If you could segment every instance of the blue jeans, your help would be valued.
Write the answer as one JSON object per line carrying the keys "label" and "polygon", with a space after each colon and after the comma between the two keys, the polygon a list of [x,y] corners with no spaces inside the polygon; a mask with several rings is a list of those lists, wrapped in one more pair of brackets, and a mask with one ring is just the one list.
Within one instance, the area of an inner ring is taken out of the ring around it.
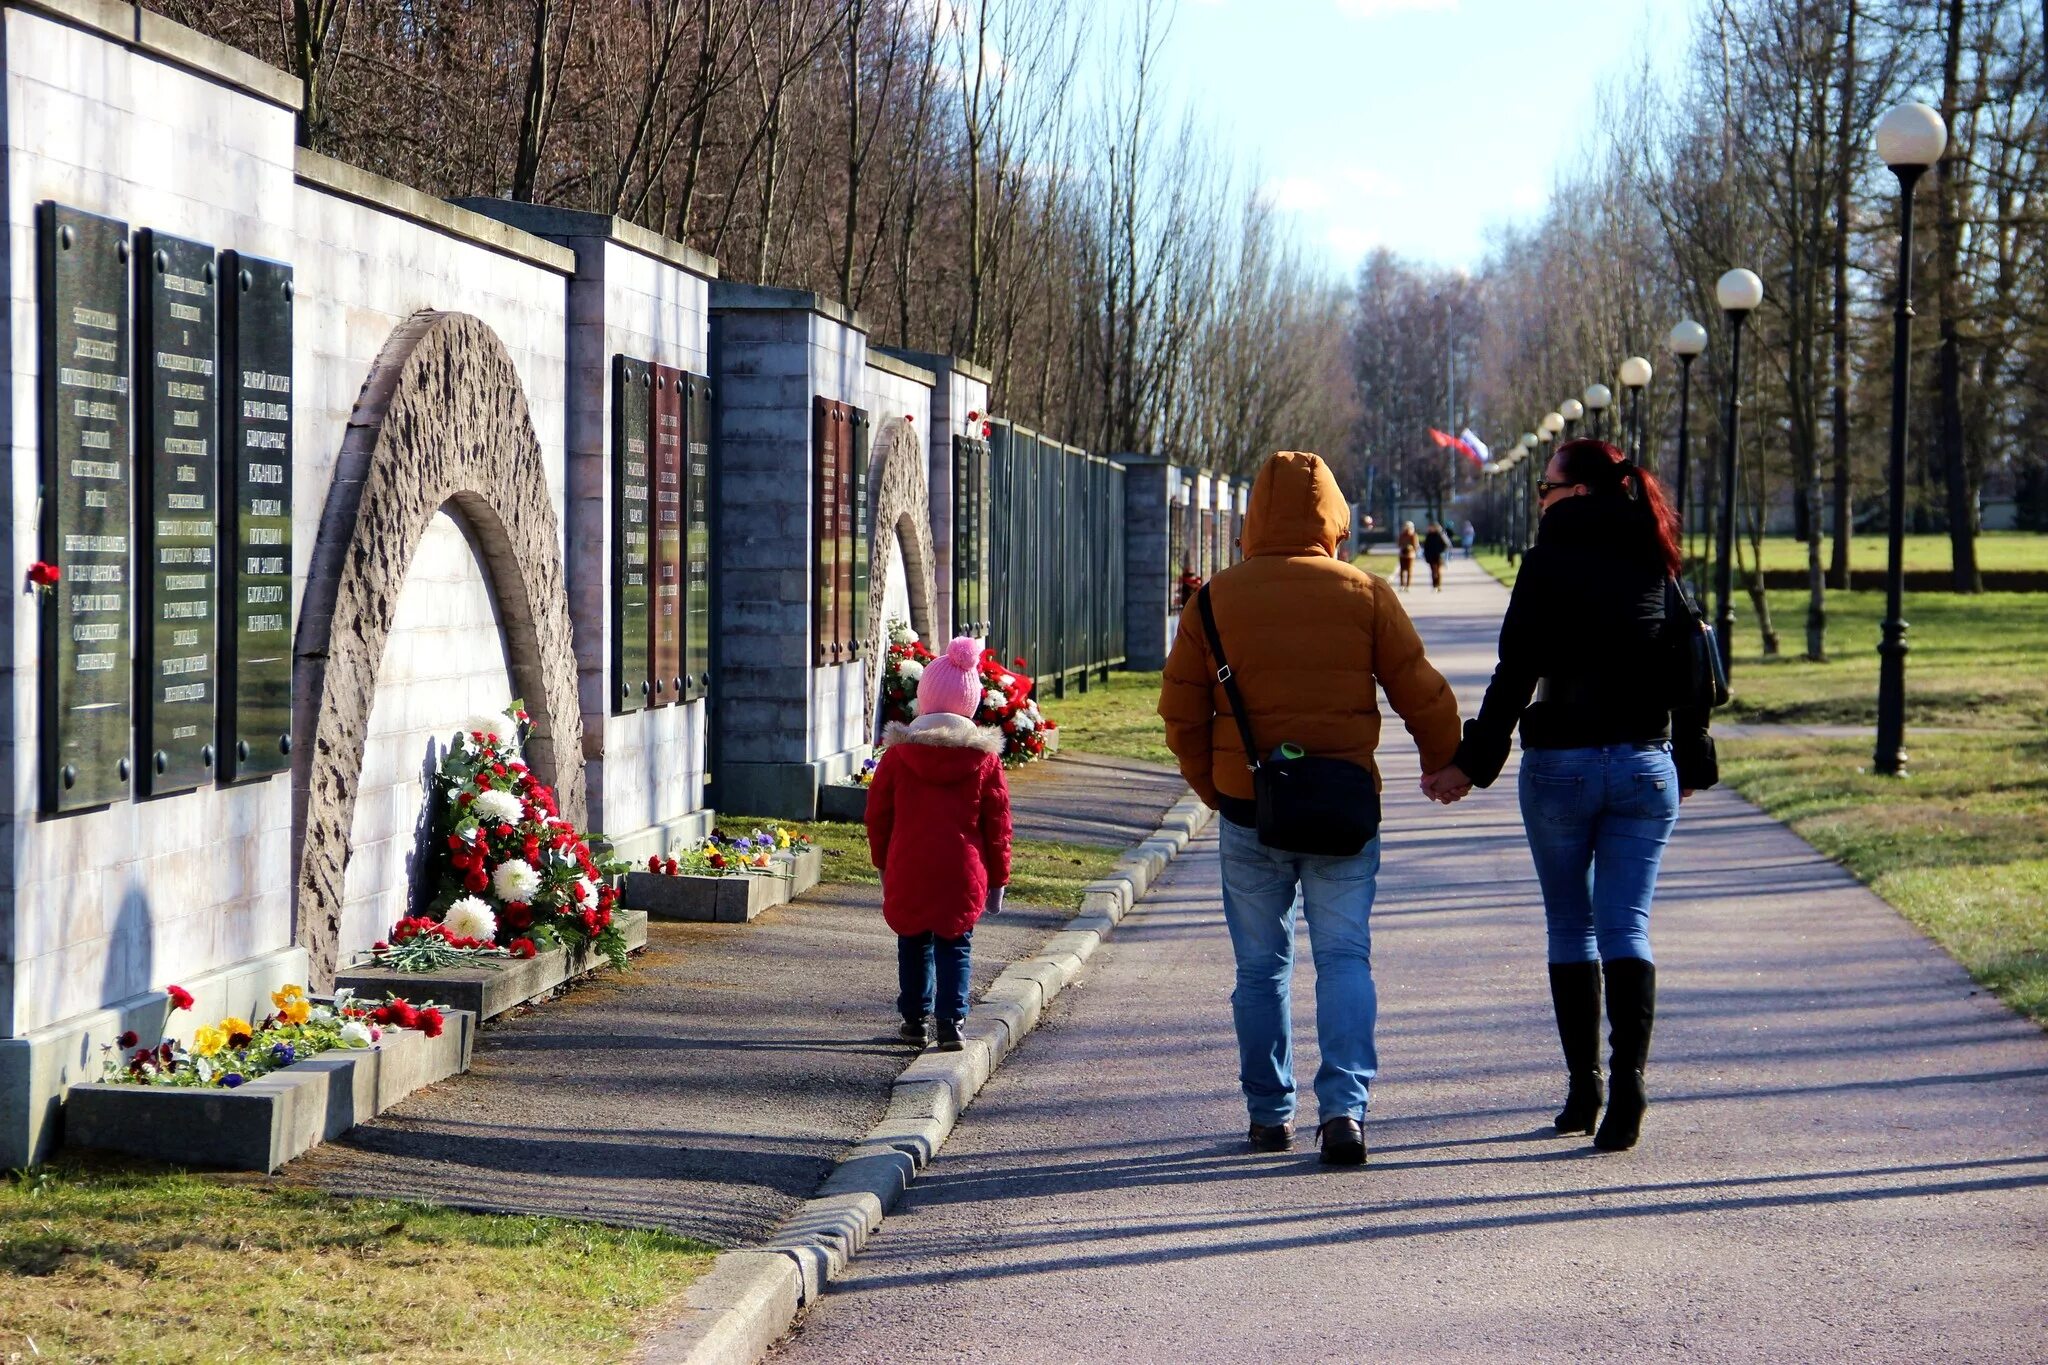
{"label": "blue jeans", "polygon": [[967,1017],[971,972],[971,930],[957,939],[942,938],[930,932],[898,936],[899,1011],[906,1020],[916,1020],[935,1013],[938,1018],[957,1022]]}
{"label": "blue jeans", "polygon": [[1252,1123],[1272,1126],[1292,1119],[1296,1107],[1290,1004],[1297,886],[1304,904],[1316,974],[1317,1036],[1322,1061],[1314,1081],[1320,1120],[1363,1118],[1378,1061],[1375,1047],[1376,995],[1371,973],[1370,916],[1381,858],[1377,837],[1352,858],[1289,854],[1263,846],[1254,831],[1222,819],[1220,835],[1224,910],[1236,959],[1235,987],[1231,999],[1240,1059],[1240,1079]]}
{"label": "blue jeans", "polygon": [[1647,929],[1656,876],[1679,812],[1679,782],[1668,743],[1565,749],[1524,749],[1519,776],[1520,807],[1545,905],[1549,962],[1560,964],[1626,958],[1653,960]]}

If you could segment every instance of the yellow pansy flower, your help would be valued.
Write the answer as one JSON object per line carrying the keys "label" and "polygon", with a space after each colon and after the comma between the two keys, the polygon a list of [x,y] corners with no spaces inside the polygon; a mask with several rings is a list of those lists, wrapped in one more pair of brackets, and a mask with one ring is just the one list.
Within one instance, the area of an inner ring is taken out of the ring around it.
{"label": "yellow pansy flower", "polygon": [[227,1044],[228,1036],[225,1030],[218,1026],[201,1026],[194,1034],[193,1051],[202,1056],[212,1056],[221,1051]]}
{"label": "yellow pansy flower", "polygon": [[234,1016],[227,1016],[220,1021],[219,1028],[224,1031],[230,1044],[240,1046],[253,1038],[254,1030],[247,1020]]}
{"label": "yellow pansy flower", "polygon": [[303,998],[279,1002],[278,1016],[284,1023],[294,1025],[306,1023],[310,1016],[311,1008],[310,1003]]}
{"label": "yellow pansy flower", "polygon": [[307,1000],[303,988],[295,984],[288,984],[273,992],[271,998],[275,1007],[282,1012],[288,1012],[295,1002],[302,1004]]}

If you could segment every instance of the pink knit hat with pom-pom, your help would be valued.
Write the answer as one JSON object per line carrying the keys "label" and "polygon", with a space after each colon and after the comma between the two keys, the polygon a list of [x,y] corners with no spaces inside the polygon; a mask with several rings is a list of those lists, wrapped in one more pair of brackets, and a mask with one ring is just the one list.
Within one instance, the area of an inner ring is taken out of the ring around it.
{"label": "pink knit hat with pom-pom", "polygon": [[945,712],[973,719],[979,708],[983,692],[980,676],[982,649],[973,637],[961,636],[952,640],[943,653],[925,666],[917,690],[918,715],[924,716]]}

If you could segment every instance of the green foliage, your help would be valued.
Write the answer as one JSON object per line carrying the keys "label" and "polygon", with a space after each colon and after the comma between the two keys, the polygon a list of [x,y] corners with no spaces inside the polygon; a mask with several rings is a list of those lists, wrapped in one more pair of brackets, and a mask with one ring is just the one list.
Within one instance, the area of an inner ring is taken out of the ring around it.
{"label": "green foliage", "polygon": [[1079,752],[1168,764],[1175,762],[1165,743],[1164,727],[1156,709],[1161,683],[1160,672],[1111,672],[1107,681],[1094,680],[1086,693],[1071,689],[1066,697],[1057,702],[1062,747]]}

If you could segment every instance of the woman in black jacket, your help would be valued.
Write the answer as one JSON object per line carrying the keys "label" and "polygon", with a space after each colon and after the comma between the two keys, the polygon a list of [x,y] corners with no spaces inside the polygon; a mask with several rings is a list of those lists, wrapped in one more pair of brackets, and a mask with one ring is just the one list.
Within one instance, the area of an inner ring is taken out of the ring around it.
{"label": "woman in black jacket", "polygon": [[1520,804],[1545,904],[1552,998],[1569,1076],[1569,1094],[1555,1124],[1560,1134],[1591,1132],[1603,1105],[1598,1039],[1603,973],[1611,1032],[1613,1093],[1594,1139],[1596,1147],[1617,1151],[1635,1145],[1647,1100],[1643,1077],[1654,1016],[1655,972],[1646,928],[1657,872],[1683,797],[1718,781],[1717,764],[1704,710],[1672,708],[1684,607],[1675,579],[1680,566],[1676,519],[1657,481],[1605,442],[1576,439],[1558,448],[1537,487],[1543,512],[1536,543],[1523,560],[1501,631],[1499,666],[1451,766],[1427,779],[1425,787],[1436,799],[1455,799],[1470,785],[1489,786],[1504,766],[1515,727],[1521,728]]}

